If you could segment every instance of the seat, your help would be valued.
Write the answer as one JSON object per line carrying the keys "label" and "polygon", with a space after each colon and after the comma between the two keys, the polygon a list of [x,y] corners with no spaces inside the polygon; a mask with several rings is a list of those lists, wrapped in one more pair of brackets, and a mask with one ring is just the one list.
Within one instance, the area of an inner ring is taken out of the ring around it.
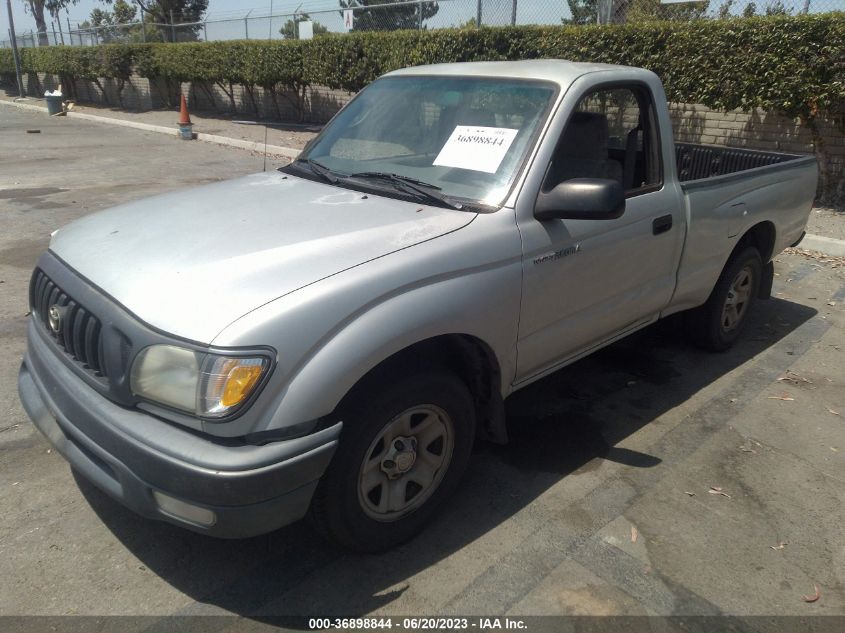
{"label": "seat", "polygon": [[[637,155],[639,148],[639,135],[642,130],[642,125],[639,125],[628,133],[626,140],[626,145],[624,159],[623,180],[623,185],[626,190],[634,189],[634,181],[636,173],[637,161]],[[641,181],[637,186],[643,184]]]}
{"label": "seat", "polygon": [[547,180],[547,188],[551,188],[564,181],[575,178],[598,178],[611,179],[622,183],[623,171],[619,162],[610,158],[608,152],[608,125],[606,115],[588,112],[575,112],[570,120],[554,155]]}
{"label": "seat", "polygon": [[474,108],[464,111],[460,116],[457,124],[459,125],[483,127],[496,127],[496,118],[494,112],[478,108]]}
{"label": "seat", "polygon": [[440,113],[438,124],[439,128],[438,137],[441,141],[440,145],[442,146],[453,132],[456,126],[496,127],[496,118],[494,113],[486,110],[476,109],[460,110],[458,106],[449,106],[443,108]]}

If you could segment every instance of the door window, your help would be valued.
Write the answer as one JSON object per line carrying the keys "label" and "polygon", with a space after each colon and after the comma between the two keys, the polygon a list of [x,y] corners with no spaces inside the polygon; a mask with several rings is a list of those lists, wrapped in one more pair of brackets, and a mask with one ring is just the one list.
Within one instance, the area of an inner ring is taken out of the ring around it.
{"label": "door window", "polygon": [[657,127],[650,93],[643,87],[618,85],[592,91],[581,98],[569,120],[549,166],[542,190],[547,192],[563,181],[575,178],[599,178],[615,180],[623,184],[628,197],[654,190],[662,185]]}

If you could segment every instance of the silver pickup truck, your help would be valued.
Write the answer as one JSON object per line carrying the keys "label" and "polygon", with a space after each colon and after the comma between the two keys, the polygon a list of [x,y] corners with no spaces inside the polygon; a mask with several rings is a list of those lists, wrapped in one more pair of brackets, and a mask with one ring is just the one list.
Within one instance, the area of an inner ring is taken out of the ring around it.
{"label": "silver pickup truck", "polygon": [[127,204],[79,220],[55,232],[31,279],[28,348],[19,376],[19,393],[30,418],[75,469],[115,499],[144,516],[220,537],[246,537],[275,529],[310,514],[319,530],[347,547],[365,551],[385,549],[414,535],[454,490],[468,464],[475,438],[506,442],[503,401],[510,393],[665,316],[684,311],[696,343],[715,351],[727,349],[739,336],[755,299],[770,295],[774,255],[802,238],[815,193],[818,169],[813,157],[674,143],[664,90],[654,73],[631,67],[539,60],[422,66],[389,73],[358,94],[289,167]]}

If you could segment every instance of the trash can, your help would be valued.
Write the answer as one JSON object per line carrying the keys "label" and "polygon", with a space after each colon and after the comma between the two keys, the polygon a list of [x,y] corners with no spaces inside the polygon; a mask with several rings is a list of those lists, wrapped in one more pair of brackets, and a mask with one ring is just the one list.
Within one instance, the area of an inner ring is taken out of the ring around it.
{"label": "trash can", "polygon": [[62,101],[63,103],[63,96],[59,95],[55,96],[47,95],[45,98],[48,110],[48,114],[51,116],[62,112],[63,110]]}

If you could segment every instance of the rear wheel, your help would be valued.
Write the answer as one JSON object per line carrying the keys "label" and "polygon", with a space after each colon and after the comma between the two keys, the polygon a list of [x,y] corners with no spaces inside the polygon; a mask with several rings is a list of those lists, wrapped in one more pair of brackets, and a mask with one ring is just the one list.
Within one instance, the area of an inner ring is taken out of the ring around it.
{"label": "rear wheel", "polygon": [[724,351],[731,347],[739,337],[747,322],[749,314],[758,296],[763,268],[761,256],[755,247],[747,247],[733,255],[726,265],[707,302],[702,306],[690,312],[688,321],[691,335],[696,344],[711,351]]}
{"label": "rear wheel", "polygon": [[433,369],[399,379],[388,385],[374,385],[362,391],[343,415],[344,427],[338,450],[322,479],[312,502],[311,513],[319,530],[327,537],[350,549],[372,552],[386,550],[414,536],[455,488],[467,465],[473,443],[475,419],[473,401],[469,391],[460,379],[450,371]]}

